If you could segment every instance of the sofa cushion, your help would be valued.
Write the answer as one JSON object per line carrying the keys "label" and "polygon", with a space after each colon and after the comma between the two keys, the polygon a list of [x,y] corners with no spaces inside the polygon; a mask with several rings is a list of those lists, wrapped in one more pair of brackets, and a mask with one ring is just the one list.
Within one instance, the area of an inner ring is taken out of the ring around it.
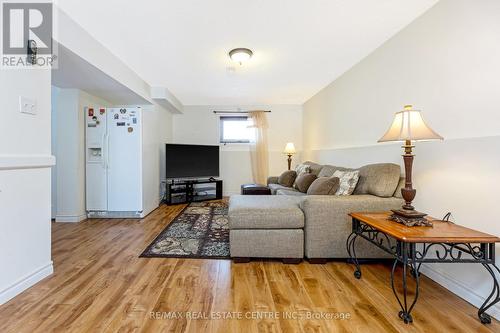
{"label": "sofa cushion", "polygon": [[324,165],[320,172],[319,171],[318,177],[332,177],[335,171],[340,170],[340,171],[353,170],[347,168],[329,165]]}
{"label": "sofa cushion", "polygon": [[236,229],[287,229],[302,228],[304,225],[304,215],[298,204],[302,199],[301,197],[280,195],[281,196],[249,196],[235,195],[230,197],[228,214],[229,216],[229,226],[231,230]]}
{"label": "sofa cushion", "polygon": [[340,180],[336,177],[320,177],[315,180],[310,186],[306,193],[309,195],[334,195],[337,191],[340,185]]}
{"label": "sofa cushion", "polygon": [[304,235],[302,229],[231,229],[229,233],[229,244],[231,257],[271,258],[298,258],[302,259],[304,256]]}
{"label": "sofa cushion", "polygon": [[334,194],[339,195],[351,195],[354,191],[359,178],[359,170],[343,171],[338,170],[334,172],[333,177],[338,177],[340,181],[340,185],[336,193]]}
{"label": "sofa cushion", "polygon": [[399,164],[385,163],[378,164],[373,164],[364,166],[359,169],[359,181],[353,194],[370,194],[382,197],[392,197],[394,194],[399,182],[401,172]]}
{"label": "sofa cushion", "polygon": [[297,176],[297,172],[293,170],[289,170],[284,172],[279,176],[278,180],[278,184],[288,187],[292,187],[294,183]]}
{"label": "sofa cushion", "polygon": [[292,187],[288,187],[278,184],[269,184],[268,186],[271,191],[271,194],[276,194],[276,191],[280,189],[284,189],[294,191],[298,191]]}
{"label": "sofa cushion", "polygon": [[312,184],[317,177],[316,175],[312,174],[304,174],[297,177],[295,183],[294,188],[303,193],[306,193],[311,184]]}
{"label": "sofa cushion", "polygon": [[276,191],[276,195],[281,195],[298,196],[305,196],[306,194],[294,189],[279,189]]}

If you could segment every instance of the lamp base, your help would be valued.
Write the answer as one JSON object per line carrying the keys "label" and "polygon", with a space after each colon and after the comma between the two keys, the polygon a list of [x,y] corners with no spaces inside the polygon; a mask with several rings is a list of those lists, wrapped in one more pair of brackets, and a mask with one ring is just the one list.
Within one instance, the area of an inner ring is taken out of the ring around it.
{"label": "lamp base", "polygon": [[390,216],[390,220],[403,224],[406,226],[424,226],[433,227],[432,222],[426,219],[425,216],[428,214],[423,213],[413,210],[400,209],[398,210],[390,210],[394,213]]}
{"label": "lamp base", "polygon": [[291,154],[288,154],[288,160],[287,158],[288,166],[288,170],[291,170],[292,156]]}

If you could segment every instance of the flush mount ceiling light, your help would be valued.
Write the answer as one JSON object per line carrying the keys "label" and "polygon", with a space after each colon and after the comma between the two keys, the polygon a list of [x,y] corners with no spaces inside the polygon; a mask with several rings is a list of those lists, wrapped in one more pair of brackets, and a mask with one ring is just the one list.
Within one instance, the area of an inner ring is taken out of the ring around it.
{"label": "flush mount ceiling light", "polygon": [[238,62],[241,66],[243,62],[247,61],[252,57],[253,53],[250,49],[244,48],[238,48],[234,49],[229,52],[229,56],[233,61]]}

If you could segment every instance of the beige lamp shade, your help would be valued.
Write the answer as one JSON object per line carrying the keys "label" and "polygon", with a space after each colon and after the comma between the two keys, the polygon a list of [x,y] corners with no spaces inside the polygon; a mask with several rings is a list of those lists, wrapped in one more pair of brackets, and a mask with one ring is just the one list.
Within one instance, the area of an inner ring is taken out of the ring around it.
{"label": "beige lamp shade", "polygon": [[396,113],[392,124],[389,129],[378,142],[401,141],[412,140],[410,141],[433,140],[443,140],[443,138],[429,127],[425,122],[419,110],[414,110],[411,105],[406,105],[402,111]]}
{"label": "beige lamp shade", "polygon": [[293,143],[291,142],[290,142],[286,144],[284,151],[285,154],[289,154],[292,155],[296,153],[296,150]]}

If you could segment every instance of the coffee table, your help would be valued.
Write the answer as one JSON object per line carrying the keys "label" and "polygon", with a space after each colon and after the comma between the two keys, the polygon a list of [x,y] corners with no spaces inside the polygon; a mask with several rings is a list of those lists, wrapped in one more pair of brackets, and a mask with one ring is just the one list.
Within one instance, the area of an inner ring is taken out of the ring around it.
{"label": "coffee table", "polygon": [[[485,312],[500,300],[500,287],[496,274],[500,274],[500,270],[495,264],[495,243],[500,242],[500,238],[455,224],[426,217],[433,223],[433,227],[420,226],[416,227],[408,227],[390,220],[391,212],[375,212],[373,213],[353,213],[349,214],[352,218],[352,232],[348,237],[346,243],[348,253],[356,268],[354,275],[357,279],[361,278],[361,268],[356,255],[355,243],[358,238],[363,238],[393,256],[395,260],[391,272],[391,284],[393,292],[400,306],[399,317],[407,324],[413,321],[411,314],[419,295],[419,269],[423,263],[475,263],[483,265],[493,279],[493,289],[478,311],[478,317],[483,324],[491,323],[491,317]],[[403,294],[401,298],[396,291],[395,284],[395,270],[399,262],[403,265],[402,280]],[[415,296],[411,304],[408,299],[408,286],[407,282],[408,268],[416,283]]]}

